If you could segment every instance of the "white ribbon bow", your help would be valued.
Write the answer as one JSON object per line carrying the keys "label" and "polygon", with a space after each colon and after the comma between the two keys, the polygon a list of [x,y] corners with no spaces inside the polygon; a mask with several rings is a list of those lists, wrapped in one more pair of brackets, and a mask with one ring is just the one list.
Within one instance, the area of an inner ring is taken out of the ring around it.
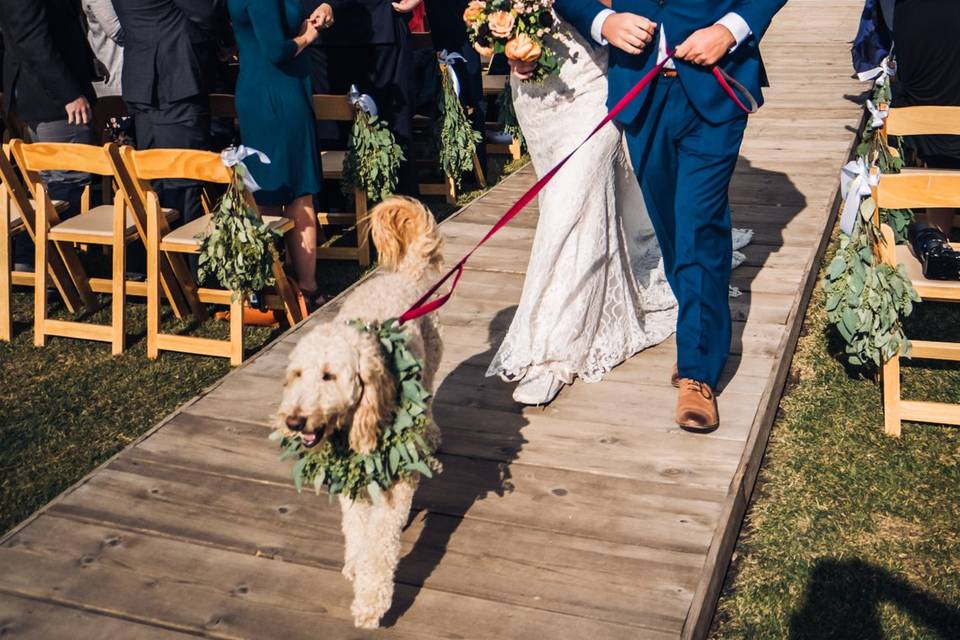
{"label": "white ribbon bow", "polygon": [[889,116],[889,109],[885,106],[881,108],[874,104],[872,100],[868,99],[866,105],[866,106],[872,117],[870,123],[870,127],[874,129],[879,129],[883,127],[885,119]]}
{"label": "white ribbon bow", "polygon": [[879,66],[857,74],[858,79],[862,82],[868,81],[876,79],[876,84],[881,85],[886,84],[889,78],[896,75],[896,65],[892,58],[892,51],[891,54],[884,58],[881,62]]}
{"label": "white ribbon bow", "polygon": [[374,117],[378,116],[378,108],[373,98],[367,94],[361,94],[355,84],[351,86],[348,95],[348,99],[351,105],[356,108],[358,107],[369,116]]}
{"label": "white ribbon bow", "polygon": [[444,66],[452,84],[456,95],[459,99],[461,88],[460,81],[454,69],[454,64],[458,61],[467,61],[460,53],[454,52],[449,52],[444,48],[438,55],[440,61]]}
{"label": "white ribbon bow", "polygon": [[231,146],[221,151],[220,156],[222,162],[226,167],[231,168],[237,167],[236,171],[241,178],[245,186],[251,193],[260,190],[260,187],[253,177],[243,161],[248,157],[255,155],[262,164],[270,164],[269,158],[261,151],[242,145],[237,146]]}
{"label": "white ribbon bow", "polygon": [[841,194],[844,204],[840,222],[841,231],[848,236],[852,234],[861,205],[862,199],[872,194],[871,188],[879,183],[879,173],[872,175],[869,167],[863,158],[847,163],[841,170]]}

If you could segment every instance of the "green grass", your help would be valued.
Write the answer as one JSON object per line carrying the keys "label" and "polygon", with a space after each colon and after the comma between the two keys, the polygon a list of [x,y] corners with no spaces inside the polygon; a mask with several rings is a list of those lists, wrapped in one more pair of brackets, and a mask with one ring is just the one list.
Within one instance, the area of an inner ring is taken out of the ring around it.
{"label": "green grass", "polygon": [[[51,338],[43,349],[32,346],[33,290],[15,290],[13,310],[15,325],[14,341],[0,344],[0,470],[0,533],[8,530],[135,439],[175,409],[231,370],[226,359],[165,352],[154,362],[145,356],[145,307],[134,297],[127,307],[127,350],[120,356],[112,357],[107,344],[80,340]],[[320,289],[328,293],[339,293],[366,272],[355,263],[322,261],[317,264]],[[228,332],[227,323],[210,320],[199,326],[177,322],[168,312],[163,321],[166,330],[226,339]],[[270,342],[281,330],[247,327],[245,337],[248,356]],[[455,207],[433,198],[426,202],[441,220],[481,193],[466,191]],[[491,185],[525,163],[507,163],[491,157]],[[108,324],[109,303],[107,309],[83,320]],[[52,303],[52,317],[67,317],[62,305]]]}
{"label": "green grass", "polygon": [[[818,285],[809,307],[790,376],[715,618],[712,638],[860,639],[883,638],[960,638],[960,429],[946,426],[905,424],[902,439],[885,437],[879,384],[844,368],[836,355],[842,349],[826,323],[823,295]],[[960,367],[949,363],[906,362],[903,376],[904,398],[960,402]],[[908,321],[908,336],[960,340],[960,305],[922,303]],[[836,241],[826,255],[832,257]]]}

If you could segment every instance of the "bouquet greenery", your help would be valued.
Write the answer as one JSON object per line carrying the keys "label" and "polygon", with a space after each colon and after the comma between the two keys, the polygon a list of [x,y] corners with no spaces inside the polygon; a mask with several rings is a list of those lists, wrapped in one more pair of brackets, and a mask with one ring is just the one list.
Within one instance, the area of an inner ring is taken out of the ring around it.
{"label": "bouquet greenery", "polygon": [[239,297],[245,297],[275,283],[272,267],[277,255],[275,241],[283,235],[273,229],[260,218],[254,205],[248,198],[242,178],[247,169],[241,162],[233,166],[233,176],[224,194],[211,214],[213,227],[201,237],[198,262],[198,275],[201,282],[209,276],[214,276],[221,286],[232,291],[235,300]]}
{"label": "bouquet greenery", "polygon": [[378,327],[356,321],[350,323],[360,331],[373,332],[378,336],[390,368],[398,383],[398,400],[393,422],[382,429],[376,450],[367,455],[358,454],[349,447],[347,429],[337,430],[329,439],[310,449],[303,447],[299,438],[286,438],[279,430],[271,434],[271,439],[279,439],[282,447],[281,459],[297,457],[292,472],[295,486],[299,492],[305,483],[313,486],[317,494],[325,487],[331,497],[340,494],[355,500],[368,498],[377,503],[383,491],[387,491],[398,482],[420,474],[429,478],[443,467],[434,455],[435,446],[428,434],[431,425],[427,410],[429,395],[421,383],[423,365],[407,348],[407,335],[396,320],[389,320]]}
{"label": "bouquet greenery", "polygon": [[355,187],[363,190],[369,199],[375,202],[381,201],[394,193],[398,182],[397,176],[400,164],[405,159],[403,151],[384,121],[358,107],[356,114],[343,167],[342,186],[344,193],[350,193]]}
{"label": "bouquet greenery", "polygon": [[482,139],[482,134],[474,129],[464,110],[445,65],[441,64],[440,68],[441,74],[442,90],[439,102],[439,113],[434,125],[433,141],[444,174],[454,180],[458,189],[461,185],[462,174],[473,170],[473,159],[477,146]]}
{"label": "bouquet greenery", "polygon": [[552,12],[553,0],[471,0],[463,15],[471,42],[478,53],[488,57],[501,52],[509,59],[525,62],[536,62],[536,68],[532,80],[540,81],[559,71],[559,62],[555,53],[546,43],[546,37],[556,33],[556,21]]}

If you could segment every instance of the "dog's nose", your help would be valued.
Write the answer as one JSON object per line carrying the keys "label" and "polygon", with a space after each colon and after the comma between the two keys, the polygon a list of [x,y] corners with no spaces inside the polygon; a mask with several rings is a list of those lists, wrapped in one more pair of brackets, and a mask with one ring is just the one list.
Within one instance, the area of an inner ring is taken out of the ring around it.
{"label": "dog's nose", "polygon": [[297,415],[291,415],[286,417],[285,422],[286,425],[290,430],[299,432],[303,430],[306,425],[307,420],[305,417]]}

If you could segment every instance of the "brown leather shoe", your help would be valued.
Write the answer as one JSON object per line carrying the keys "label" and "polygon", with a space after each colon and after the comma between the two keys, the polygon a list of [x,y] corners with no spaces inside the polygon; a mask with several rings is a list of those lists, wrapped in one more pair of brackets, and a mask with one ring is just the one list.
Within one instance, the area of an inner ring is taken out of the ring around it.
{"label": "brown leather shoe", "polygon": [[671,385],[675,388],[679,388],[680,384],[680,378],[678,366],[675,362],[672,372],[670,382],[671,380]]}
{"label": "brown leather shoe", "polygon": [[719,425],[719,416],[716,398],[712,389],[708,384],[683,377],[679,382],[679,389],[676,417],[677,424],[685,430],[703,433],[715,430]]}

